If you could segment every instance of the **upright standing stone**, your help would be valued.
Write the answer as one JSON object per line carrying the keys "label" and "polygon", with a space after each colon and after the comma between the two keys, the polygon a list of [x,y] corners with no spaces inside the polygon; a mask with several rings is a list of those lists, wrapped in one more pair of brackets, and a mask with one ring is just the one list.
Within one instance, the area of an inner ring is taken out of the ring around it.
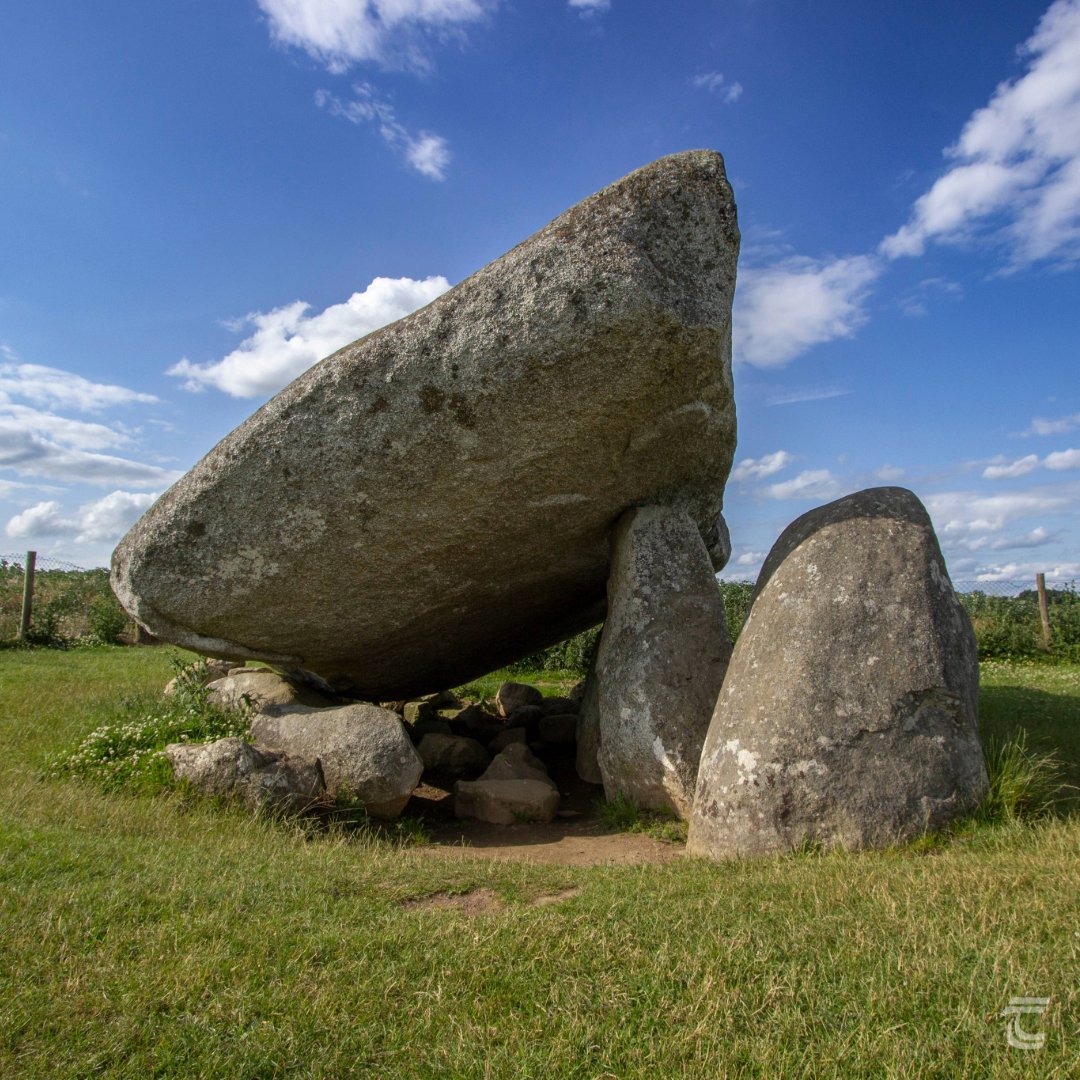
{"label": "upright standing stone", "polygon": [[736,441],[730,364],[731,308],[739,240],[734,202],[719,153],[694,150],[658,160],[590,197],[423,309],[342,349],[295,380],[217,446],[151,508],[120,543],[113,558],[113,586],[126,609],[155,635],[195,650],[231,658],[258,658],[315,672],[360,700],[395,701],[463,683],[602,621],[611,524],[630,506],[659,502],[685,511],[704,544],[719,553],[718,515]]}
{"label": "upright standing stone", "polygon": [[680,817],[689,818],[701,750],[732,649],[722,601],[710,558],[693,521],[682,511],[660,506],[649,506],[628,511],[617,526],[613,541],[612,570],[608,585],[609,609],[597,655],[600,731],[599,763],[607,798],[622,794],[640,807],[673,811]]}
{"label": "upright standing stone", "polygon": [[690,852],[714,857],[790,850],[810,841],[826,847],[883,847],[941,826],[974,808],[986,790],[987,778],[977,730],[978,662],[972,628],[952,588],[930,520],[918,498],[903,488],[877,488],[851,495],[803,515],[781,535],[762,568],[749,618],[737,642],[702,755],[688,843]]}

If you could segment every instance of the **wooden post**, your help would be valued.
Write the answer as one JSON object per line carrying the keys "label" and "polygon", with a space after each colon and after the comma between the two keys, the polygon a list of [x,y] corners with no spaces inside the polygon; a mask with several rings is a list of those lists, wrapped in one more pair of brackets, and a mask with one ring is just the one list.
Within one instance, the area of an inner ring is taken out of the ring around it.
{"label": "wooden post", "polygon": [[24,584],[19,635],[19,639],[25,641],[29,633],[32,613],[34,582],[36,559],[36,551],[27,551],[24,572]]}
{"label": "wooden post", "polygon": [[1045,584],[1045,577],[1044,573],[1037,573],[1036,581],[1042,629],[1043,645],[1049,650],[1051,638],[1047,596]]}

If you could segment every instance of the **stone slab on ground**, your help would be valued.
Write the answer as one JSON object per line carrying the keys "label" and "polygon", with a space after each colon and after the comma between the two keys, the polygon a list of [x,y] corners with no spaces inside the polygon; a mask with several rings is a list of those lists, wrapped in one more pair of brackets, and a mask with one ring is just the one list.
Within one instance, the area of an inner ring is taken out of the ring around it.
{"label": "stone slab on ground", "polygon": [[507,825],[525,821],[551,821],[557,812],[560,799],[558,791],[548,782],[534,779],[459,781],[454,787],[455,815],[492,823]]}

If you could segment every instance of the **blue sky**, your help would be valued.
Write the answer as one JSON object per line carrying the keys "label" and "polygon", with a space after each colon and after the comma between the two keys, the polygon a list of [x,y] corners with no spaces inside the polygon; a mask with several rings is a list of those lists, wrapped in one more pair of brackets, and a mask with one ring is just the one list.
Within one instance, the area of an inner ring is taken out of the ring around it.
{"label": "blue sky", "polygon": [[1080,0],[879,4],[821,0],[188,0],[183,4],[62,1],[6,6],[0,20],[0,545],[96,566],[150,501],[283,384],[333,349],[432,299],[595,190],[662,154],[704,146],[724,153],[739,207],[744,242],[734,320],[739,446],[726,504],[735,550],[728,576],[752,577],[781,528],[809,507],[880,482],[910,486],[931,509],[954,579],[1080,579]]}

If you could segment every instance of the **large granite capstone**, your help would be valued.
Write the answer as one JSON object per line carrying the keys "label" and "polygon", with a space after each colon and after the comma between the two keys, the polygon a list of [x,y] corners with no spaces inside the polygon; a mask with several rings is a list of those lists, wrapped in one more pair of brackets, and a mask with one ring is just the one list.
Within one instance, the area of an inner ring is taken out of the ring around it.
{"label": "large granite capstone", "polygon": [[113,558],[113,588],[128,611],[152,634],[209,655],[263,660],[310,669],[366,700],[400,699],[458,684],[596,623],[604,616],[610,530],[628,506],[673,505],[689,515],[718,564],[725,546],[717,522],[735,443],[735,417],[730,367],[730,318],[739,240],[734,202],[719,153],[695,150],[661,159],[590,197],[425,308],[342,349],[294,381],[218,445],[151,508],[120,543]]}

